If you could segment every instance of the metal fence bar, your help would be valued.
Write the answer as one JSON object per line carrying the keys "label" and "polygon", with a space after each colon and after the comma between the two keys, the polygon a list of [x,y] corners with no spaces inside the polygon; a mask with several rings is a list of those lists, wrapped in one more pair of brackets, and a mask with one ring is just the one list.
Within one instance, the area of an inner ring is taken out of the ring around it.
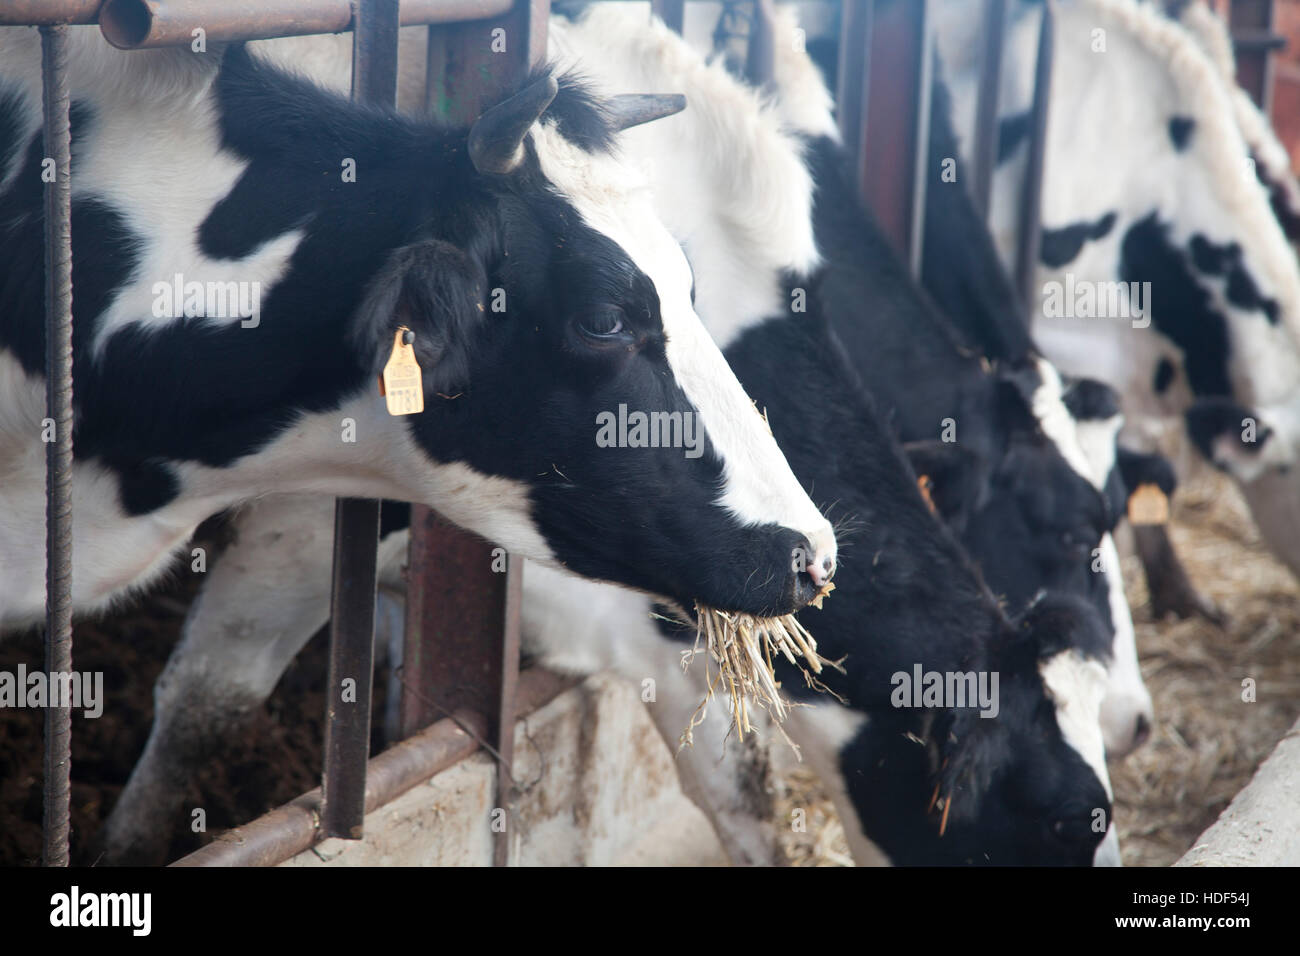
{"label": "metal fence bar", "polygon": [[1266,115],[1271,112],[1275,67],[1271,53],[1285,44],[1285,38],[1275,35],[1275,12],[1273,0],[1233,0],[1230,5],[1229,20],[1237,56],[1237,81]]}
{"label": "metal fence bar", "polygon": [[[50,689],[58,686],[54,675],[72,673],[72,476],[73,454],[72,355],[72,277],[69,89],[67,83],[68,38],[66,26],[41,26],[44,155],[54,161],[55,175],[44,191],[46,417],[54,422],[54,440],[46,443],[46,610],[45,665]],[[53,699],[47,701],[44,717],[43,815],[44,863],[48,866],[69,866],[71,735],[71,701],[57,705]]]}
{"label": "metal fence bar", "polygon": [[866,72],[866,106],[862,129],[858,184],[863,197],[874,210],[882,226],[917,277],[920,272],[927,179],[925,172],[928,139],[933,53],[930,0],[876,0]]}
{"label": "metal fence bar", "polygon": [[[336,503],[330,653],[323,774],[321,826],[324,835],[360,839],[364,828],[366,763],[369,756],[377,564],[380,506],[375,500],[341,499]],[[395,102],[399,16],[397,0],[357,0],[353,49],[352,95],[355,100],[392,106]]]}
{"label": "metal fence bar", "polygon": [[651,0],[652,11],[671,29],[680,34],[683,28],[684,20],[684,8],[685,0]]}
{"label": "metal fence bar", "polygon": [[983,28],[983,50],[973,143],[973,174],[971,194],[974,203],[981,216],[987,217],[990,206],[993,173],[998,149],[998,103],[1001,83],[1006,14],[1006,0],[985,0],[985,14]]}
{"label": "metal fence bar", "polygon": [[0,25],[36,26],[66,24],[94,24],[103,0],[6,0],[0,8]]}
{"label": "metal fence bar", "polygon": [[[354,0],[224,0],[219,4],[208,0],[105,0],[99,16],[101,30],[112,45],[127,49],[190,44],[193,30],[202,27],[208,40],[240,40],[341,32],[352,28]],[[458,22],[500,15],[511,8],[511,0],[402,0],[399,14],[402,25]]]}
{"label": "metal fence bar", "polygon": [[871,38],[874,24],[874,0],[844,0],[841,10],[836,99],[838,123],[843,143],[852,160],[858,184],[867,181],[868,171],[863,164],[863,137],[867,115],[867,93],[870,65]]}
{"label": "metal fence bar", "polygon": [[[452,525],[425,508],[413,506],[407,580],[408,601],[402,677],[401,733],[410,734],[453,709],[468,708],[487,717],[488,737],[498,759],[497,807],[507,810],[506,829],[494,831],[494,863],[508,865],[513,825],[510,814],[514,784],[510,771],[513,753],[523,561]],[[453,123],[468,124],[526,77],[528,70],[544,58],[549,0],[519,0],[504,17],[430,30],[426,80],[426,98],[429,111]],[[497,52],[503,40],[505,55]]]}
{"label": "metal fence bar", "polygon": [[765,88],[775,82],[775,11],[774,0],[755,0],[754,16],[750,29],[745,67],[745,77],[748,83],[758,88]]}
{"label": "metal fence bar", "polygon": [[1027,309],[1033,310],[1038,298],[1034,291],[1041,238],[1041,206],[1053,53],[1055,0],[1044,0],[1035,71],[1035,88],[1031,117],[1031,139],[1019,214],[1019,231],[1015,275],[1016,286]]}
{"label": "metal fence bar", "polygon": [[[443,719],[372,758],[367,768],[366,809],[369,814],[476,752],[487,735],[487,717],[472,711],[464,711]],[[170,865],[179,867],[202,866],[273,866],[285,861],[324,839],[315,822],[322,802],[319,787],[245,825],[223,833],[213,841]],[[530,668],[520,676],[517,696],[519,713],[524,716],[536,711],[580,682],[579,678],[557,674],[540,668]]]}

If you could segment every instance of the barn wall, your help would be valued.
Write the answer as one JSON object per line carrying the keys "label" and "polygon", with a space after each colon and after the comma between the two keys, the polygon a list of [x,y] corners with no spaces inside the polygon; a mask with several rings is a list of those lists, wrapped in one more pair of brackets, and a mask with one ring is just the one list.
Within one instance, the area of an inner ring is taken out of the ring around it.
{"label": "barn wall", "polygon": [[1175,866],[1300,866],[1300,721],[1283,738],[1249,783],[1233,800],[1214,825],[1205,832]]}
{"label": "barn wall", "polygon": [[[513,861],[522,865],[705,865],[726,863],[720,845],[703,815],[681,792],[670,753],[647,716],[634,687],[599,674],[563,694],[516,725],[516,778],[528,791],[519,801],[517,817],[507,825],[514,831]],[[495,761],[481,752],[409,791],[365,819],[366,837],[359,842],[330,839],[286,862],[284,866],[407,866],[490,865],[492,854],[491,818],[494,807]]]}

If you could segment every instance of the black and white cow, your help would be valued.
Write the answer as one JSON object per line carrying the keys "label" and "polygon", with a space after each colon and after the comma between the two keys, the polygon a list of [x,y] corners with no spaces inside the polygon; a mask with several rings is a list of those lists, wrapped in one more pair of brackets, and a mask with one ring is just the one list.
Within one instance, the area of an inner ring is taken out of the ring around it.
{"label": "black and white cow", "polygon": [[1274,214],[1292,246],[1300,244],[1300,182],[1291,168],[1290,156],[1265,115],[1236,80],[1236,65],[1232,38],[1226,22],[1201,0],[1162,0],[1165,12],[1191,33],[1218,69],[1230,97],[1237,126],[1246,143],[1255,165],[1256,176],[1267,191]]}
{"label": "black and white cow", "polygon": [[[936,502],[993,588],[1013,610],[1023,609],[1043,589],[1073,593],[1093,602],[1114,634],[1108,693],[1102,717],[1108,753],[1121,757],[1143,742],[1152,727],[1152,704],[1138,667],[1135,636],[1111,532],[1122,513],[1122,496],[1116,501],[1115,436],[1122,420],[1113,404],[1103,415],[1097,402],[1081,402],[1033,347],[1022,313],[982,222],[961,185],[940,179],[946,160],[955,156],[942,83],[936,86],[932,123],[926,265],[934,298],[948,307],[943,315],[916,286],[870,213],[861,207],[840,147],[823,79],[799,43],[777,41],[776,102],[788,126],[809,138],[808,157],[817,187],[815,234],[828,263],[824,288],[828,315],[870,392],[927,477],[937,479]],[[795,30],[791,15],[784,11],[776,27],[787,36]]]}
{"label": "black and white cow", "polygon": [[[1123,395],[1126,445],[1151,448],[1168,434],[1188,436],[1206,457],[1236,478],[1266,542],[1292,569],[1300,572],[1300,482],[1292,468],[1300,451],[1300,269],[1287,239],[1287,190],[1268,178],[1259,128],[1252,130],[1240,97],[1200,28],[1190,31],[1165,15],[1163,5],[1132,0],[1067,0],[1058,4],[1043,200],[1044,233],[1037,279],[1044,298],[1034,306],[1034,332],[1047,354],[1066,372],[1107,381]],[[1013,252],[1016,193],[1024,155],[1022,118],[1030,96],[1038,5],[1019,2],[1008,42],[1002,103],[1004,136],[994,192],[994,233],[1005,259]],[[951,0],[939,22],[943,48],[957,58],[969,46],[971,23],[967,6]],[[973,110],[975,77],[969,69],[953,79],[960,113]]]}
{"label": "black and white cow", "polygon": [[[854,527],[862,588],[839,579],[845,613],[808,619],[820,639],[849,654],[848,671],[871,666],[869,680],[840,685],[848,706],[822,698],[790,727],[837,793],[853,833],[860,861],[914,862],[1086,862],[1117,859],[1113,836],[1097,854],[1109,816],[1109,793],[1098,722],[1108,638],[1090,611],[1061,599],[1046,599],[1015,626],[1006,619],[955,543],[931,517],[908,467],[820,316],[790,311],[793,287],[780,276],[816,266],[810,211],[813,180],[775,116],[720,69],[708,67],[670,32],[618,4],[613,10],[593,9],[578,25],[552,24],[552,46],[616,89],[670,77],[688,94],[691,110],[662,126],[662,137],[628,133],[627,152],[646,161],[658,208],[690,252],[697,274],[697,304],[745,372],[808,487]],[[118,859],[141,849],[176,808],[196,751],[268,694],[286,663],[328,614],[328,501],[283,496],[261,500],[241,515],[235,545],[212,570],[186,624],[185,637],[157,689],[157,719],[149,744],[110,821],[107,845]],[[608,667],[638,681],[653,675],[660,689],[650,712],[671,746],[686,727],[702,693],[700,666],[683,678],[679,663],[683,644],[654,624],[651,598],[532,565],[525,571],[524,630],[527,648],[551,666],[586,673]],[[711,818],[737,862],[773,861],[772,825],[748,802],[744,757],[724,744],[726,723],[715,716],[696,729],[697,745],[677,758],[685,788]],[[1004,716],[977,720],[962,708],[929,707],[901,712],[889,704],[891,674],[915,663],[937,670],[999,670]],[[397,586],[404,535],[386,537],[381,562]],[[882,794],[873,764],[883,747],[900,771]],[[936,782],[953,799],[951,811],[928,814]],[[871,714],[918,741],[875,730]],[[257,598],[273,580],[279,598]],[[801,286],[815,311],[816,290]]]}
{"label": "black and white cow", "polygon": [[[653,160],[658,210],[691,257],[730,267],[698,270],[698,311],[765,412],[793,467],[844,522],[845,560],[861,562],[864,572],[840,583],[841,614],[829,607],[805,617],[823,647],[847,655],[848,677],[827,677],[848,705],[812,695],[786,725],[836,795],[859,862],[1069,862],[1091,862],[1106,826],[1093,830],[1082,803],[1109,792],[1098,723],[1110,637],[1087,604],[1063,596],[1032,603],[1015,629],[1009,625],[953,540],[936,527],[892,436],[858,382],[869,376],[831,330],[820,306],[844,308],[826,293],[836,280],[838,250],[820,242],[827,266],[811,284],[800,280],[798,250],[808,229],[789,222],[794,204],[821,234],[807,203],[824,199],[815,152],[801,177],[788,168],[802,147],[777,130],[807,130],[808,115],[822,118],[820,131],[830,135],[829,96],[805,54],[779,65],[773,104],[764,111],[717,67],[705,69],[663,25],[646,23],[617,3],[593,6],[574,26],[554,28],[555,41],[601,82],[625,89],[670,75],[694,105],[690,113],[628,135],[629,147]],[[583,670],[609,665],[633,677],[661,671],[681,645],[667,639],[654,663],[651,621],[635,596],[598,598],[581,582],[525,588],[538,607],[528,613],[527,639],[551,665]],[[891,677],[920,659],[933,671],[996,668],[1016,687],[1007,719],[965,719],[973,712],[922,713],[893,705]],[[713,796],[710,813],[729,846],[744,817],[744,786],[725,792],[716,772],[717,748],[698,745],[687,766],[696,765],[687,792]],[[959,830],[947,829],[926,814],[945,759],[966,776],[951,810]],[[661,681],[652,714],[670,742],[690,715],[690,694],[675,713]],[[610,615],[584,627],[584,640],[565,644],[564,605]],[[909,278],[879,271],[879,308],[906,302]],[[753,293],[744,305],[710,284],[732,273]],[[809,390],[787,386],[812,377],[836,383],[831,393],[809,399]],[[746,253],[746,242],[783,255],[785,263],[763,262]],[[939,751],[950,730],[957,739],[949,756]],[[799,312],[800,291],[807,292],[808,315]],[[781,282],[776,265],[795,271]],[[777,49],[797,51],[778,37]],[[892,490],[865,496],[866,487]]]}
{"label": "black and white cow", "polygon": [[[272,62],[290,45],[231,45],[217,52],[121,53],[89,28],[72,30],[75,444],[73,589],[78,611],[96,610],[157,578],[203,517],[273,491],[420,500],[519,554],[684,601],[770,614],[800,608],[835,570],[833,530],[792,476],[767,429],[692,311],[688,261],[654,214],[639,176],[614,155],[618,130],[632,121],[627,101],[599,102],[574,79],[543,72],[465,131],[362,107]],[[43,607],[43,293],[39,44],[36,30],[0,30],[0,495],[0,626],[29,623]],[[696,424],[696,455],[669,448],[597,447],[598,416],[623,406]],[[374,384],[401,328],[409,328],[423,373],[424,413],[390,417]],[[307,55],[300,59],[341,87],[348,61]],[[791,553],[810,553],[805,572],[792,571]]]}

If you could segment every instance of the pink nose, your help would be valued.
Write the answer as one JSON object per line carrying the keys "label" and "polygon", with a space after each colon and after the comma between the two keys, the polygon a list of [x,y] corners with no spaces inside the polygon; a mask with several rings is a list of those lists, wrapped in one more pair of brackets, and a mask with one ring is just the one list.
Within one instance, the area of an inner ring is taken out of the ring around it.
{"label": "pink nose", "polygon": [[816,586],[820,588],[830,581],[834,575],[836,567],[835,558],[830,554],[816,553],[806,568],[806,572]]}

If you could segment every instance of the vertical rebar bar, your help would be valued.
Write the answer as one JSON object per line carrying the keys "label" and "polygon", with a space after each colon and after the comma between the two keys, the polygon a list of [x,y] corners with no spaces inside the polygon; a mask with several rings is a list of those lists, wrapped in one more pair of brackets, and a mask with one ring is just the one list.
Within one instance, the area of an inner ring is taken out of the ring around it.
{"label": "vertical rebar bar", "polygon": [[54,700],[55,675],[72,673],[71,592],[73,422],[72,383],[71,135],[67,75],[67,26],[41,26],[42,48],[43,128],[45,158],[54,160],[54,179],[44,185],[46,426],[53,422],[53,440],[46,443],[46,610],[45,665],[51,695],[44,714],[45,747],[43,796],[44,862],[48,867],[69,865],[71,730],[71,701]]}

